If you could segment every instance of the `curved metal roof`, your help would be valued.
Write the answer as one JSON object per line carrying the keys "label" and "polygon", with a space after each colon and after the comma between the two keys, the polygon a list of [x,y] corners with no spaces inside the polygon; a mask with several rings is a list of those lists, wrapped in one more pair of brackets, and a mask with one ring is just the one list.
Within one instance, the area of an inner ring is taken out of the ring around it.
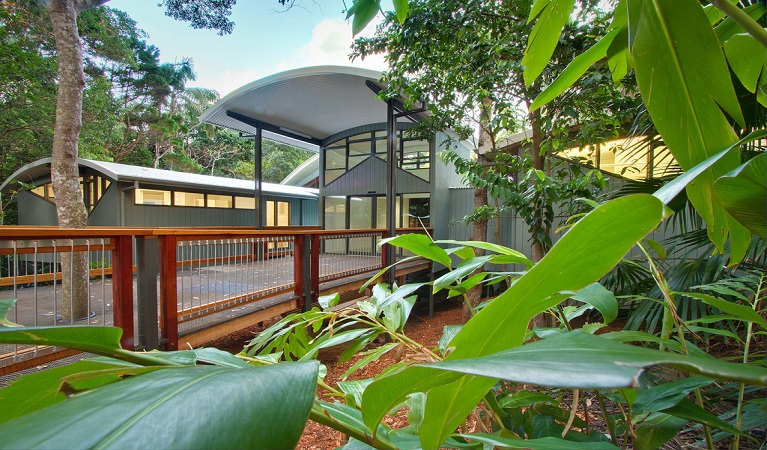
{"label": "curved metal roof", "polygon": [[[245,180],[173,171],[84,159],[78,159],[78,165],[92,169],[102,174],[113,181],[135,182],[195,190],[204,189],[249,194],[255,192],[255,184],[253,180]],[[31,183],[42,178],[49,178],[51,158],[45,158],[23,166],[11,175],[0,187],[0,192],[19,182]],[[317,199],[319,190],[313,189],[269,183],[262,183],[263,193],[270,194],[311,199]]]}
{"label": "curved metal roof", "polygon": [[386,122],[386,104],[377,98],[375,93],[368,84],[380,85],[377,80],[382,76],[380,72],[362,68],[339,66],[318,66],[285,71],[252,82],[232,92],[204,112],[200,117],[201,121],[251,134],[257,132],[254,123],[264,123],[272,126],[271,130],[266,126],[264,137],[279,140],[267,132],[290,135],[318,144],[324,139],[334,134],[354,127]]}

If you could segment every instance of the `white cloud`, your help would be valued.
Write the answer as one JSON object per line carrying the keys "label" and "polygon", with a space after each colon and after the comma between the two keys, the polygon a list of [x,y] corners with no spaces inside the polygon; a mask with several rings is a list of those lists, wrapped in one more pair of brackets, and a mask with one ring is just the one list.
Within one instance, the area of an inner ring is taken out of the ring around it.
{"label": "white cloud", "polygon": [[[225,71],[200,71],[198,79],[188,86],[210,87],[215,86],[221,97],[244,85],[263,77],[287,70],[304,67],[326,65],[335,65],[361,67],[376,70],[384,70],[387,66],[382,55],[374,55],[364,59],[356,58],[353,63],[349,58],[353,37],[350,23],[340,20],[325,19],[313,28],[310,40],[297,50],[271,68],[263,69],[229,69]],[[371,36],[375,30],[375,25],[381,20],[379,15],[360,35]]]}
{"label": "white cloud", "polygon": [[[350,23],[339,20],[325,19],[314,27],[310,41],[297,51],[288,59],[282,61],[276,65],[271,73],[275,73],[290,69],[302,67],[324,65],[349,65],[377,70],[383,70],[387,67],[383,55],[376,55],[368,57],[363,60],[358,58],[352,62],[349,58],[353,37]],[[373,33],[375,24],[370,24],[362,34],[369,35]]]}

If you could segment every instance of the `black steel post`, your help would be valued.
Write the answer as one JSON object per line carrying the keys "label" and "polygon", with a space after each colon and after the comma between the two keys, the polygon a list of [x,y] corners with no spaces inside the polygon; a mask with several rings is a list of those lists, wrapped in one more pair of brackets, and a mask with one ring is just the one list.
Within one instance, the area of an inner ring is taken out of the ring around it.
{"label": "black steel post", "polygon": [[256,128],[254,151],[254,167],[255,189],[255,207],[256,221],[255,223],[256,229],[263,230],[263,215],[262,192],[262,130],[260,126]]}
{"label": "black steel post", "polygon": [[136,236],[137,293],[137,311],[138,341],[145,350],[155,350],[159,348],[158,304],[158,296],[159,254],[158,239]]}
{"label": "black steel post", "polygon": [[[389,238],[396,235],[396,195],[397,143],[397,131],[394,104],[393,100],[387,100],[387,174],[386,197],[386,221]],[[390,265],[396,261],[395,248],[388,244],[385,249],[386,253],[386,261]],[[393,286],[395,281],[395,269],[388,271],[387,280],[390,286]]]}

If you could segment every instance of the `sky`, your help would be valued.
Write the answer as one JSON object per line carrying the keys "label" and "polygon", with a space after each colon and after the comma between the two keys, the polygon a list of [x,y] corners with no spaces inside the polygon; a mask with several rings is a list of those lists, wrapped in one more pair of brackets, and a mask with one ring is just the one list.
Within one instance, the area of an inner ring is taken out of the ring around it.
{"label": "sky", "polygon": [[[161,62],[181,61],[185,57],[192,58],[197,76],[196,81],[187,83],[187,87],[202,87],[214,89],[222,96],[247,83],[284,70],[317,65],[351,65],[383,71],[387,67],[381,55],[351,62],[348,57],[353,38],[350,23],[344,20],[343,0],[297,0],[293,8],[287,11],[275,0],[239,0],[229,18],[235,22],[234,31],[231,35],[220,36],[213,30],[194,30],[185,22],[177,21],[164,15],[164,9],[157,5],[160,0],[110,0],[106,6],[124,11],[149,35],[147,41],[160,49]],[[361,35],[372,35],[375,23],[364,29]]]}

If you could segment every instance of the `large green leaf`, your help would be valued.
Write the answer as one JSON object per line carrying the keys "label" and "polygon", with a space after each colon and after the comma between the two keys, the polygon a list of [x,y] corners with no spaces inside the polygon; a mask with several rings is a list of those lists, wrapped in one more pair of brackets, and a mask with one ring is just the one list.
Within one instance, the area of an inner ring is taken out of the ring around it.
{"label": "large green leaf", "polygon": [[388,244],[398,246],[415,254],[439,263],[446,267],[451,267],[451,259],[447,252],[432,241],[430,237],[422,234],[406,234],[384,239],[378,245]]}
{"label": "large green leaf", "polygon": [[436,280],[434,281],[433,290],[435,293],[451,285],[460,279],[470,274],[475,270],[484,266],[491,258],[491,256],[485,256],[481,257],[475,257],[462,261],[455,269],[450,271]]}
{"label": "large green leaf", "polygon": [[614,294],[599,283],[595,282],[579,290],[572,298],[579,301],[586,303],[594,307],[602,314],[605,324],[612,322],[617,317],[618,311],[618,304]]}
{"label": "large green leaf", "polygon": [[658,198],[666,204],[668,204],[691,183],[701,174],[707,170],[713,165],[729,154],[737,154],[740,147],[750,142],[767,137],[767,130],[755,130],[740,140],[689,169],[683,174],[679,176],[656,191],[653,195]]}
{"label": "large green leaf", "polygon": [[93,384],[107,384],[114,381],[118,381],[124,377],[141,374],[156,369],[139,366],[115,360],[109,362],[88,360],[83,360],[78,362],[25,375],[20,377],[8,386],[0,390],[0,402],[3,406],[0,410],[0,423],[10,420],[65,400],[67,395],[61,390],[63,380],[74,375],[78,375],[80,380],[87,376],[89,388],[97,387]]}
{"label": "large green leaf", "polygon": [[[716,26],[715,31],[720,42],[725,42],[736,34],[745,32],[744,28],[739,24],[734,21],[731,17],[727,17],[720,23]],[[764,2],[757,2],[743,9],[744,12],[755,21],[759,19],[765,14],[766,10]]]}
{"label": "large green leaf", "polygon": [[314,399],[318,366],[317,362],[289,363],[243,369],[233,369],[210,366],[165,369],[111,384],[0,425],[1,446],[5,448],[246,448],[293,448],[299,439]]}
{"label": "large green leaf", "polygon": [[55,327],[34,327],[0,328],[0,343],[24,345],[43,345],[64,347],[105,356],[113,357],[146,365],[164,365],[173,364],[151,356],[145,353],[132,352],[122,349],[120,345],[120,339],[122,335],[122,329],[113,327],[79,326],[59,326]]}
{"label": "large green leaf", "polygon": [[763,153],[748,161],[733,171],[717,179],[713,186],[714,194],[717,200],[731,215],[752,232],[767,239],[767,197],[767,154]]}
{"label": "large green leaf", "polygon": [[519,257],[519,262],[528,266],[532,266],[532,262],[525,255],[520,252],[501,245],[488,242],[476,241],[439,240],[434,243],[441,244],[456,245],[481,249],[491,251],[503,255]]}
{"label": "large green leaf", "polygon": [[529,109],[533,111],[543,106],[555,98],[575,83],[588,69],[592,65],[598,61],[606,57],[608,49],[616,37],[620,35],[622,30],[614,29],[583,53],[577,56],[547,88],[535,98]]}
{"label": "large green leaf", "polygon": [[538,19],[528,38],[527,47],[522,62],[524,69],[523,77],[526,85],[530,86],[547,65],[556,47],[563,28],[567,22],[576,0],[535,0],[528,22]]}
{"label": "large green leaf", "polygon": [[635,438],[634,443],[636,450],[656,450],[675,436],[686,425],[687,420],[663,413],[653,413],[635,427]]}
{"label": "large green leaf", "polygon": [[467,439],[490,445],[494,448],[500,447],[505,448],[514,448],[536,450],[614,450],[618,448],[609,442],[579,442],[571,441],[559,438],[550,437],[526,440],[505,438],[494,435],[486,434],[462,434],[461,436]]}
{"label": "large green leaf", "polygon": [[574,331],[494,354],[472,359],[450,360],[423,365],[428,367],[493,378],[499,378],[521,383],[570,388],[603,389],[631,387],[639,387],[638,377],[647,367],[667,365],[711,378],[736,381],[756,385],[767,385],[767,373],[759,367],[722,361],[715,359],[684,355],[617,343],[610,339],[579,331]]}
{"label": "large green leaf", "polygon": [[395,13],[399,22],[403,24],[407,17],[408,11],[408,0],[393,0],[393,4]]}
{"label": "large green leaf", "polygon": [[728,432],[734,435],[738,435],[747,436],[739,430],[685,397],[677,404],[662,411],[667,414],[699,423]]}
{"label": "large green leaf", "polygon": [[[645,103],[654,123],[672,154],[683,169],[688,170],[707,158],[736,142],[737,137],[723,111],[743,126],[744,122],[721,46],[698,0],[630,0],[634,7],[629,8],[629,23],[636,23],[636,33],[632,49],[636,78]],[[709,237],[721,252],[728,234],[737,253],[748,244],[748,236],[743,227],[731,218],[727,212],[712,199],[711,188],[714,180],[739,165],[739,157],[735,152],[727,155],[703,173],[687,189],[688,197],[706,222]]]}
{"label": "large green leaf", "polygon": [[733,315],[742,320],[753,322],[759,325],[764,329],[767,329],[767,321],[758,313],[750,307],[731,302],[724,299],[701,293],[697,293],[685,292],[684,295],[697,299],[718,309],[723,312]]}
{"label": "large green leaf", "polygon": [[733,71],[745,88],[752,92],[756,92],[757,84],[765,69],[766,62],[767,58],[759,58],[754,55],[760,55],[764,56],[765,48],[753,37],[744,33],[733,36],[724,43],[723,47],[729,64]]}
{"label": "large green leaf", "polygon": [[692,390],[711,384],[713,380],[697,375],[663,384],[646,389],[639,389],[635,391],[637,395],[635,400],[631,403],[632,411],[635,415],[646,413],[654,412],[670,408],[676,405],[685,398]]}
{"label": "large green leaf", "polygon": [[[450,343],[455,349],[446,359],[463,359],[486,355],[521,345],[529,322],[535,315],[557,304],[561,298],[558,293],[564,291],[577,291],[600,279],[627,253],[634,244],[657,226],[663,218],[664,205],[651,195],[632,195],[611,201],[595,209],[584,217],[564,235],[543,259],[467,323]],[[496,380],[482,377],[464,376],[458,379],[421,367],[411,367],[397,374],[378,380],[370,385],[363,396],[363,415],[366,424],[372,428],[392,407],[404,400],[409,393],[426,391],[446,383],[453,383],[439,392],[430,392],[426,400],[429,413],[420,430],[423,447],[437,447],[466,416],[492,385]],[[430,408],[429,404],[439,405],[442,409]],[[593,236],[600,236],[596,242]]]}
{"label": "large green leaf", "polygon": [[356,35],[366,27],[369,22],[373,19],[380,9],[380,0],[354,0],[352,5],[347,12],[347,19],[353,16],[352,21],[352,30],[354,35]]}

